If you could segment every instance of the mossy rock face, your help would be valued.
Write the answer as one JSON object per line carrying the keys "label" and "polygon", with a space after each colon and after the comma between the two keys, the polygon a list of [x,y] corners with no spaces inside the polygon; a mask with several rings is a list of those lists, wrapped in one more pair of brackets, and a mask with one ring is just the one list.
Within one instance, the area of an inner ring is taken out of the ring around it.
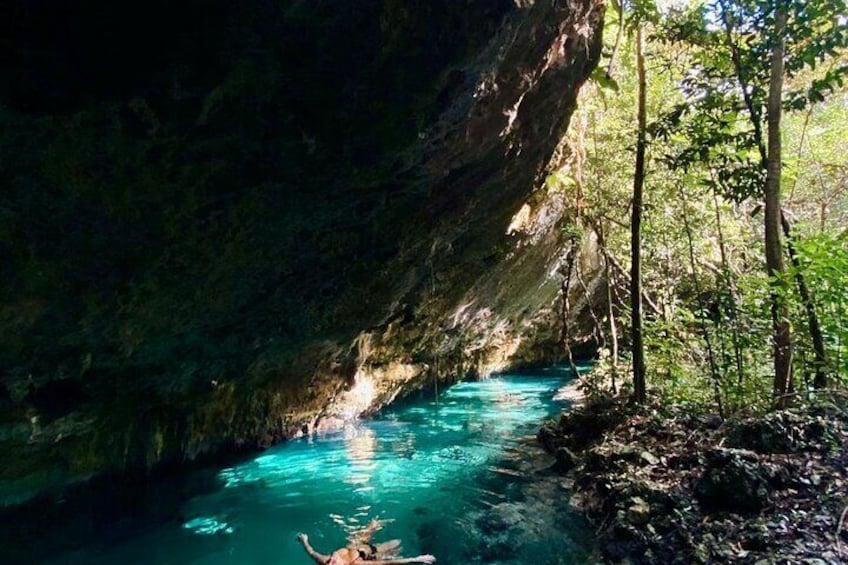
{"label": "mossy rock face", "polygon": [[[523,8],[510,0],[400,0],[147,3],[141,16],[112,2],[58,3],[50,19],[25,0],[13,0],[22,16],[10,39],[14,62],[0,71],[0,175],[8,181],[0,193],[0,437],[4,445],[0,506],[107,472],[143,472],[233,449],[253,449],[284,439],[344,408],[339,404],[360,377],[380,381],[366,413],[426,382],[488,372],[518,354],[531,358],[533,328],[551,318],[559,281],[549,279],[562,242],[554,224],[507,236],[510,219],[528,199],[539,218],[568,214],[556,197],[534,195],[569,119],[578,91],[600,56],[601,1],[579,0],[565,4],[539,0]],[[48,23],[57,16],[80,38],[60,45]]]}

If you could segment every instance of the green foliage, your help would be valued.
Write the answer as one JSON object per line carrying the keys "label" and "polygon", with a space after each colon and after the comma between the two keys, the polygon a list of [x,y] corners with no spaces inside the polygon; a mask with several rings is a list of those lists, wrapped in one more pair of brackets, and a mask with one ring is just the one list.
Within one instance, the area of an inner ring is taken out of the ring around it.
{"label": "green foliage", "polygon": [[[657,29],[657,39],[672,49],[683,47],[692,68],[680,78],[680,88],[686,99],[665,114],[655,126],[655,134],[667,137],[673,132],[684,137],[686,145],[665,157],[672,168],[688,168],[698,165],[710,166],[716,172],[709,182],[726,197],[739,201],[761,197],[765,178],[764,114],[770,76],[769,65],[776,0],[708,0],[690,4],[687,8],[671,12]],[[836,61],[848,45],[848,30],[844,16],[848,11],[844,0],[828,0],[821,2],[792,1],[785,4],[789,15],[786,70],[795,90],[784,98],[787,109],[798,110],[819,102],[842,88],[847,67]],[[830,64],[824,72],[811,72],[825,63]]]}
{"label": "green foliage", "polygon": [[592,72],[591,79],[602,89],[609,90],[617,93],[620,89],[618,82],[603,69],[599,67]]}
{"label": "green foliage", "polygon": [[[798,243],[797,248],[800,258],[800,269],[793,268],[789,273],[791,277],[799,270],[803,273],[814,293],[815,302],[819,307],[817,311],[826,339],[826,345],[832,373],[842,379],[843,384],[848,384],[848,292],[845,285],[848,280],[848,233],[837,234],[830,232],[825,232],[810,237]],[[801,342],[799,354],[808,360],[812,359],[811,345],[807,339]],[[796,325],[801,324],[804,316],[803,312],[796,312]]]}
{"label": "green foliage", "polygon": [[[643,233],[644,287],[647,301],[645,331],[650,387],[664,398],[714,410],[719,400],[727,412],[768,410],[772,405],[771,284],[765,275],[760,205],[765,179],[764,125],[775,0],[711,0],[687,3],[642,19],[652,35],[648,50],[649,162]],[[784,125],[786,213],[792,223],[793,243],[800,259],[800,269],[790,268],[786,285],[796,342],[796,391],[811,383],[814,357],[808,329],[808,312],[796,286],[798,270],[805,276],[825,337],[832,386],[848,386],[846,237],[848,207],[848,147],[844,142],[848,120],[848,92],[844,87],[847,8],[842,0],[820,2],[787,1],[790,16]],[[635,132],[636,83],[632,38],[625,36],[615,76],[603,81],[600,73],[586,88],[572,126],[572,144],[581,144],[586,153],[584,180],[585,223],[603,234],[605,250],[623,270],[611,269],[613,309],[621,351],[626,351],[629,317],[626,276],[629,260],[628,220]],[[601,352],[600,370],[608,375],[617,364],[611,355],[608,319],[603,322],[607,347]],[[609,14],[607,39],[615,37],[616,14]]]}

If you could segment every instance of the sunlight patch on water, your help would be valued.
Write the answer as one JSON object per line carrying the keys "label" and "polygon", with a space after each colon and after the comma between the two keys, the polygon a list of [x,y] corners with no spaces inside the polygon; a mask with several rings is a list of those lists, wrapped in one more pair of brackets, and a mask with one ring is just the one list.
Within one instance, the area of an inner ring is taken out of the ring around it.
{"label": "sunlight patch on water", "polygon": [[211,517],[200,517],[188,521],[183,524],[183,528],[199,535],[213,535],[221,533],[230,534],[234,532],[233,528],[226,523]]}

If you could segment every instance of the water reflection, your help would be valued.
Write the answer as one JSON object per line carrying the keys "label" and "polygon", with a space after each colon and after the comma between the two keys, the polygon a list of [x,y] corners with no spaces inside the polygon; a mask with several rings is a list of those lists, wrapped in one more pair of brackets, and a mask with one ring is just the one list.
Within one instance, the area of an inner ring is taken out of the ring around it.
{"label": "water reflection", "polygon": [[367,485],[370,481],[377,464],[374,460],[377,444],[377,438],[375,433],[372,429],[360,426],[349,425],[344,430],[346,449],[350,467],[350,474],[346,477],[345,482],[356,487],[355,491],[364,492],[373,488]]}
{"label": "water reflection", "polygon": [[370,428],[353,425],[348,425],[344,430],[346,447],[348,453],[349,459],[353,462],[369,461],[373,459],[377,446],[377,439],[375,431]]}

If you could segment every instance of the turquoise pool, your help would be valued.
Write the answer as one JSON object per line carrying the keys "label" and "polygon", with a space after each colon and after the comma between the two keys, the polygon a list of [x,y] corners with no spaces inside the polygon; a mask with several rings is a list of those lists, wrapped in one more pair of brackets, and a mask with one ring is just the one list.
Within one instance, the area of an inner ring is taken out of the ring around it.
{"label": "turquoise pool", "polygon": [[102,535],[52,557],[50,563],[132,563],[217,564],[221,563],[307,565],[311,562],[295,539],[297,531],[307,532],[315,548],[326,553],[344,544],[347,535],[376,517],[387,522],[375,540],[401,538],[405,556],[431,552],[443,564],[490,563],[537,565],[587,562],[591,536],[582,520],[567,509],[568,493],[548,468],[552,462],[532,441],[541,422],[567,407],[567,401],[554,398],[567,379],[567,371],[553,369],[530,375],[502,375],[483,381],[458,384],[433,397],[407,400],[371,420],[350,425],[342,432],[284,443],[249,460],[216,471],[210,487],[180,502],[172,516],[150,521],[125,535],[114,535],[105,524]]}

